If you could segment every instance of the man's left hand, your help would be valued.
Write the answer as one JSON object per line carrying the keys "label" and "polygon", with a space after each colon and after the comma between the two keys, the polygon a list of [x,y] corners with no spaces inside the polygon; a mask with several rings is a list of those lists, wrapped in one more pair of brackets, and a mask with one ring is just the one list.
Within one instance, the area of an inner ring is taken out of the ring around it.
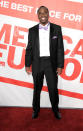
{"label": "man's left hand", "polygon": [[62,68],[57,68],[57,71],[56,71],[59,76],[62,72]]}

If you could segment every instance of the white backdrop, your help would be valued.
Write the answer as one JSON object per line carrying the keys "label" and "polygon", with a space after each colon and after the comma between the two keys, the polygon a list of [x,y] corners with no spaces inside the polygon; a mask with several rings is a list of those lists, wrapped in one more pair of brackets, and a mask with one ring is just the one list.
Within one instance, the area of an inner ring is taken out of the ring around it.
{"label": "white backdrop", "polygon": [[[23,0],[25,1],[15,0],[14,2],[10,0],[4,1],[5,0],[0,1],[0,106],[23,106],[30,107],[32,106],[33,92],[33,82],[32,75],[28,75],[25,71],[24,63],[25,49],[27,45],[28,39],[28,28],[32,27],[38,23],[38,21],[36,13],[37,8],[41,5],[44,5],[48,7],[50,11],[50,21],[54,23],[58,24],[62,26],[62,30],[64,42],[65,52],[65,67],[61,76],[59,76],[59,81],[58,85],[60,101],[59,102],[59,106],[65,108],[65,107],[70,108],[83,108],[83,13],[82,15],[83,7],[83,2],[80,0],[71,0],[73,1],[63,0],[61,2],[61,4],[59,4],[60,0],[52,0],[47,2],[47,3],[43,0],[37,1],[39,0]],[[50,104],[49,97],[46,85],[46,81],[44,78],[44,86],[41,93],[41,107],[48,107],[52,106]]]}

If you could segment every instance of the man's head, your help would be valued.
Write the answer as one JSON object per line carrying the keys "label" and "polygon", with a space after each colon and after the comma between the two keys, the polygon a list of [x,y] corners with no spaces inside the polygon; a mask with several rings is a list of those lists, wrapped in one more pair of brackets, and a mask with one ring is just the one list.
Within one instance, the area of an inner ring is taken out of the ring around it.
{"label": "man's head", "polygon": [[48,22],[49,15],[49,11],[47,7],[43,6],[40,6],[37,12],[38,16],[38,18],[40,22],[42,25],[46,25]]}

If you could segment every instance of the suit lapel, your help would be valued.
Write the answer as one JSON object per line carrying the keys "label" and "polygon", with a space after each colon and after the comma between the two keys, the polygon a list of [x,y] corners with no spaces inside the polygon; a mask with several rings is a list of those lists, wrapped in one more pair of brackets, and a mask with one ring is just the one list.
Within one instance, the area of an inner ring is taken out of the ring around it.
{"label": "suit lapel", "polygon": [[55,24],[54,26],[51,22],[50,25],[50,46],[52,42],[52,37],[57,35],[57,29]]}
{"label": "suit lapel", "polygon": [[50,38],[51,38],[54,31],[53,25],[54,24],[50,23]]}
{"label": "suit lapel", "polygon": [[50,35],[49,39],[50,47],[51,49],[51,41],[54,31],[53,25],[54,24],[50,23],[50,34],[49,37]]}
{"label": "suit lapel", "polygon": [[37,51],[38,57],[40,52],[39,49],[39,24],[35,27],[35,31],[36,35],[35,33],[36,38],[35,36],[36,42],[36,44],[35,42]]}

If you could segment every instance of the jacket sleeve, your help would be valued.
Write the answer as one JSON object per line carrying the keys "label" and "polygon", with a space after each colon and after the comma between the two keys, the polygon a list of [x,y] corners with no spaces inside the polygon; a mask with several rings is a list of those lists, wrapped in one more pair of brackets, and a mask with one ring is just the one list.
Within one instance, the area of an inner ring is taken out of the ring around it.
{"label": "jacket sleeve", "polygon": [[25,51],[25,67],[30,67],[32,63],[32,39],[31,34],[32,36],[31,31],[29,28],[28,39],[28,44]]}
{"label": "jacket sleeve", "polygon": [[57,67],[59,68],[63,68],[64,66],[64,49],[63,40],[61,28],[59,25],[58,32],[58,38],[57,51]]}

